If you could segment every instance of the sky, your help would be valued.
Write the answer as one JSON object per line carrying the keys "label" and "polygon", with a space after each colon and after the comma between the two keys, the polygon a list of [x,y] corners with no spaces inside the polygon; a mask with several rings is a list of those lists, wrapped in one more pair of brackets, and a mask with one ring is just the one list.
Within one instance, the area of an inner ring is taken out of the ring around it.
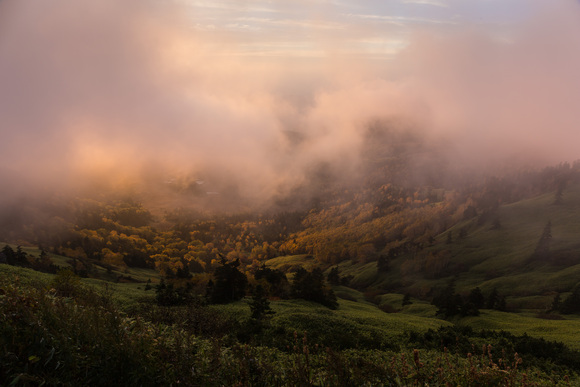
{"label": "sky", "polygon": [[326,164],[343,174],[356,173],[369,125],[380,120],[402,128],[411,128],[430,144],[444,147],[452,164],[477,166],[503,160],[538,161],[552,163],[580,159],[580,109],[576,106],[580,98],[580,3],[573,0],[401,0],[319,1],[83,0],[0,0],[0,176],[23,184],[4,188],[4,194],[19,191],[88,186],[97,181],[116,186],[188,176],[210,180],[218,175],[249,197],[264,198],[304,180],[316,165]]}
{"label": "sky", "polygon": [[[255,1],[182,1],[191,8],[193,23],[196,29],[207,31],[218,31],[235,36],[242,41],[231,54],[256,56],[319,57],[330,54],[348,54],[384,60],[392,59],[411,42],[411,35],[418,29],[428,30],[432,33],[455,33],[469,24],[495,35],[499,39],[509,39],[509,25],[520,22],[531,14],[534,2],[518,0],[501,1],[495,0],[457,1],[436,0],[322,1],[307,2]],[[328,45],[329,40],[339,44]]]}

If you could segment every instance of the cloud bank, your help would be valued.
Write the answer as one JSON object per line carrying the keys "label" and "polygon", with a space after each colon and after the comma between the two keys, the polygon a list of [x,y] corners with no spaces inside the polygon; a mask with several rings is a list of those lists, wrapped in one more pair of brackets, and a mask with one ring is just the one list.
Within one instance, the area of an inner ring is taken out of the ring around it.
{"label": "cloud bank", "polygon": [[[220,12],[245,18],[245,25],[212,26],[206,22],[217,15],[185,2],[91,0],[80,2],[73,0],[5,0],[0,3],[0,174],[11,181],[23,181],[20,190],[95,187],[95,183],[118,187],[185,176],[209,180],[219,175],[243,197],[261,200],[307,179],[318,165],[327,165],[345,175],[357,172],[369,125],[378,120],[402,123],[400,127],[412,127],[426,143],[443,147],[450,164],[474,166],[516,157],[522,160],[562,161],[579,159],[580,111],[575,105],[580,98],[580,22],[580,7],[576,1],[536,2],[529,17],[507,25],[495,26],[462,21],[451,23],[411,23],[400,17],[401,30],[394,23],[370,23],[364,18],[345,15],[343,9],[330,2],[313,6],[260,8],[257,2],[242,3],[242,9],[230,9],[223,3]],[[414,5],[447,10],[454,8],[453,2],[410,2]],[[4,195],[17,192],[16,184],[4,189]],[[268,29],[252,30],[253,24],[269,25]],[[261,13],[262,23],[256,23],[255,12]]]}

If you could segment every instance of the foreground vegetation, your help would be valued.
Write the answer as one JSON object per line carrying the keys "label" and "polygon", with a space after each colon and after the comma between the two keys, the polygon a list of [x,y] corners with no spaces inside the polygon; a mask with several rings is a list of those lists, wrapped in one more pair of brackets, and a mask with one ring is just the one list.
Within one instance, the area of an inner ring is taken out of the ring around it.
{"label": "foreground vegetation", "polygon": [[[246,299],[234,304],[210,307],[195,303],[180,307],[162,307],[142,298],[141,308],[115,302],[112,287],[90,287],[69,271],[62,271],[55,275],[43,275],[27,270],[1,265],[3,274],[0,280],[0,372],[2,385],[78,385],[79,381],[86,385],[280,385],[442,385],[449,386],[514,385],[566,385],[577,382],[580,369],[579,354],[563,345],[523,336],[455,328],[442,320],[436,325],[421,325],[419,318],[407,329],[370,304],[341,300],[339,310],[334,311],[303,301],[284,301],[272,304],[276,313],[271,319],[251,319]],[[383,314],[382,329],[372,328],[372,308]],[[307,320],[299,312],[310,310],[313,317]],[[334,334],[323,336],[322,332],[334,326]],[[373,340],[361,340],[365,334],[371,334]],[[349,336],[359,334],[359,340],[352,341]]]}

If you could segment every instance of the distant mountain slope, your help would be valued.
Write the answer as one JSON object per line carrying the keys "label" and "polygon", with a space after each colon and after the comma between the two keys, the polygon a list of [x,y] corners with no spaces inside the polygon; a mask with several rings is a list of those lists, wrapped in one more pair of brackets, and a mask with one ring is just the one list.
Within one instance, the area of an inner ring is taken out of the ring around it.
{"label": "distant mountain slope", "polygon": [[475,287],[480,287],[484,293],[490,293],[496,287],[499,293],[508,297],[508,307],[540,309],[547,307],[557,292],[569,292],[580,280],[580,184],[573,184],[564,190],[559,204],[555,203],[556,194],[552,192],[500,206],[491,213],[474,212],[472,217],[460,221],[436,237],[432,244],[421,250],[417,249],[405,252],[388,260],[388,269],[379,272],[376,262],[364,263],[344,262],[339,266],[343,273],[355,276],[351,284],[361,288],[373,288],[379,291],[391,292],[409,292],[417,297],[428,298],[438,289],[444,287],[449,280],[455,280],[458,291],[465,294]]}

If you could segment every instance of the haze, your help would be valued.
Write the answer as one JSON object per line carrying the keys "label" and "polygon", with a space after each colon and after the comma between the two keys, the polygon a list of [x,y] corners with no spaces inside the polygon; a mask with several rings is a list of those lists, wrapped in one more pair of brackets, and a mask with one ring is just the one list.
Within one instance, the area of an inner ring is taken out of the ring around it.
{"label": "haze", "polygon": [[162,184],[186,177],[214,183],[218,191],[232,185],[240,197],[261,201],[304,181],[317,166],[325,165],[345,176],[358,173],[369,125],[379,122],[413,132],[446,159],[447,165],[473,167],[516,160],[521,163],[574,161],[580,157],[580,109],[576,106],[580,98],[580,4],[575,1],[472,1],[417,1],[358,2],[352,6],[333,1],[305,2],[249,1],[235,2],[72,0],[3,0],[0,5],[0,167],[6,197],[29,191],[77,189],[96,186],[123,187],[144,183]]}

